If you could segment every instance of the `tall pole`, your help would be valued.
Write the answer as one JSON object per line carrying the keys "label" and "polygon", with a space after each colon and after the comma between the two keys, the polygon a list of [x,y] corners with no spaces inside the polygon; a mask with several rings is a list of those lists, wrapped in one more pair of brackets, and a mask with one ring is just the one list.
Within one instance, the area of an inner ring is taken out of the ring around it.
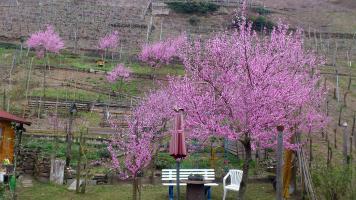
{"label": "tall pole", "polygon": [[180,194],[179,179],[179,175],[180,171],[179,173],[180,165],[180,160],[178,157],[176,160],[176,166],[177,170],[176,168],[177,172],[176,178],[177,180],[176,179],[177,193],[177,200],[181,199],[180,198]]}
{"label": "tall pole", "polygon": [[277,188],[276,200],[283,200],[282,195],[283,194],[282,187],[283,176],[282,174],[283,156],[283,133],[284,127],[282,126],[277,126],[278,135],[277,140],[277,160],[276,179],[276,190]]}

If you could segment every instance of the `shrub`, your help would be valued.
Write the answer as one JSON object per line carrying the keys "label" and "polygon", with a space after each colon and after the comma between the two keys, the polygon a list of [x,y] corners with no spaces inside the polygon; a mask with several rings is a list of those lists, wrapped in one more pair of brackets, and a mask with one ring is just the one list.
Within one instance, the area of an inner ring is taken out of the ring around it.
{"label": "shrub", "polygon": [[252,25],[254,30],[259,31],[263,30],[265,28],[268,30],[272,30],[275,25],[272,21],[268,20],[267,18],[263,16],[259,16],[255,17],[256,16],[251,16],[250,18],[249,16],[249,21],[250,21],[254,24]]}
{"label": "shrub", "polygon": [[175,168],[174,166],[175,164],[175,160],[167,153],[159,153],[157,157],[154,161],[154,163],[156,167],[156,169]]}
{"label": "shrub", "polygon": [[169,2],[165,3],[167,4],[169,8],[178,13],[183,13],[190,14],[194,13],[201,14],[205,14],[217,11],[218,10],[220,6],[216,4],[209,2],[184,2],[176,1],[174,2]]}
{"label": "shrub", "polygon": [[197,26],[199,24],[200,20],[197,16],[194,15],[190,17],[188,21],[189,21],[189,23],[193,26]]}
{"label": "shrub", "polygon": [[351,194],[347,194],[352,190],[352,172],[351,168],[347,167],[343,167],[337,166],[326,168],[328,167],[322,167],[318,166],[314,171],[313,176],[313,182],[316,187],[319,194],[326,199],[331,199],[336,200],[345,199]]}
{"label": "shrub", "polygon": [[101,158],[111,158],[111,154],[110,153],[107,149],[108,148],[101,148],[98,152],[98,156]]}
{"label": "shrub", "polygon": [[267,15],[271,13],[272,12],[268,9],[264,7],[260,6],[258,7],[253,7],[252,10],[253,11],[261,15]]}

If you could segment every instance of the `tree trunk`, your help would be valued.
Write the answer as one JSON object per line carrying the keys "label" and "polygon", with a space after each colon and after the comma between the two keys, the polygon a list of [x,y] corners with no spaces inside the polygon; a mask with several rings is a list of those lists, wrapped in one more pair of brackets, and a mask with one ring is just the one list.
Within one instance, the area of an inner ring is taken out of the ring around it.
{"label": "tree trunk", "polygon": [[132,189],[133,193],[133,197],[132,195],[133,198],[131,199],[136,200],[137,200],[138,195],[137,197],[138,182],[138,179],[135,175],[133,178],[133,180],[132,185],[133,183],[132,187],[133,191]]}
{"label": "tree trunk", "polygon": [[152,159],[150,164],[149,169],[151,173],[149,177],[151,185],[152,184],[154,184],[155,173],[156,169],[155,162],[157,158],[161,142],[160,140],[154,147]]}
{"label": "tree trunk", "polygon": [[246,139],[240,143],[244,144],[243,145],[245,152],[245,156],[243,166],[243,174],[238,197],[239,200],[243,200],[244,199],[244,195],[246,191],[247,187],[248,176],[250,165],[250,163],[252,159],[252,149],[251,144],[249,139]]}

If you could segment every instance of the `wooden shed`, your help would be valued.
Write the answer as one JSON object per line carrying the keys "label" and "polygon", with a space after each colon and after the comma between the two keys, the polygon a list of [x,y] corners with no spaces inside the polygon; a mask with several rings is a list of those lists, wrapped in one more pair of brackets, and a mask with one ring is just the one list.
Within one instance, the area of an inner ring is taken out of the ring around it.
{"label": "wooden shed", "polygon": [[12,122],[29,125],[31,125],[31,122],[27,121],[27,120],[20,117],[18,117],[7,112],[0,110],[0,162],[3,162],[4,159],[9,159],[11,163],[13,162],[14,154],[15,135],[15,131],[12,126],[11,123]]}

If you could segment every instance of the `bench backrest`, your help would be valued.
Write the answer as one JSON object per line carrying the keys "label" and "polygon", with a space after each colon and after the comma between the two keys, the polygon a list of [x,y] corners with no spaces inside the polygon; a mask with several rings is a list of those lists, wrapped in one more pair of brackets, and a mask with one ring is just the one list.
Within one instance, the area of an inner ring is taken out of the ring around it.
{"label": "bench backrest", "polygon": [[[189,175],[194,174],[198,174],[203,176],[204,178],[204,180],[215,180],[215,170],[213,169],[180,169],[179,172],[179,179],[182,180],[187,180]],[[162,181],[175,181],[176,179],[176,169],[162,169]]]}

